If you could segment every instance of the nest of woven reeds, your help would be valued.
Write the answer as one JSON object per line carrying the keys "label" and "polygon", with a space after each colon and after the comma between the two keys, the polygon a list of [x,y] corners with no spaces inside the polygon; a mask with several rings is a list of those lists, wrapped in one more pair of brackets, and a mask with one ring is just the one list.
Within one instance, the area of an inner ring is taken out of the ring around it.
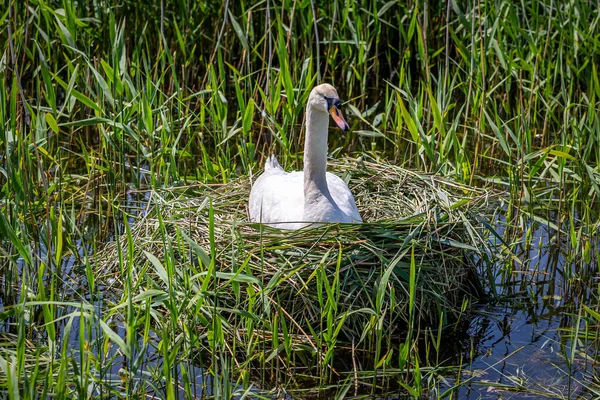
{"label": "nest of woven reeds", "polygon": [[[180,292],[197,290],[189,296],[183,294],[180,302],[188,301],[190,296],[202,296],[206,304],[218,305],[221,310],[245,310],[260,318],[266,313],[277,312],[290,320],[289,327],[298,333],[323,329],[323,309],[335,310],[337,321],[344,319],[344,336],[364,336],[366,331],[383,327],[390,333],[404,330],[409,323],[419,322],[434,323],[456,320],[464,311],[463,306],[477,300],[482,293],[476,264],[490,252],[486,221],[493,213],[491,205],[494,196],[487,191],[462,185],[433,175],[417,173],[388,164],[346,159],[330,163],[329,169],[346,179],[354,195],[364,223],[355,225],[335,224],[292,231],[283,231],[247,222],[246,206],[251,183],[247,177],[225,185],[176,189],[151,194],[149,211],[132,225],[130,237],[108,245],[97,262],[118,287],[122,279],[117,256],[119,244],[122,250],[134,248],[133,258],[143,273],[158,276],[152,281],[153,289],[168,291],[168,286],[179,285]],[[197,279],[196,289],[190,289],[190,279]],[[174,278],[165,279],[166,270],[172,271]]]}

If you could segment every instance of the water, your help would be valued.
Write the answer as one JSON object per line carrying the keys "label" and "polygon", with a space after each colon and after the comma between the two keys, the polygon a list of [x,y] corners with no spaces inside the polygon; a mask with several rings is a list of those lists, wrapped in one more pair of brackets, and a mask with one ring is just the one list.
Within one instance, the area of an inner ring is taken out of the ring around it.
{"label": "water", "polygon": [[[502,393],[501,389],[504,384],[513,390],[527,389],[528,393],[522,394],[528,398],[539,397],[529,392],[536,390],[543,394],[550,395],[554,389],[556,397],[565,397],[570,398],[576,393],[580,392],[582,388],[570,371],[563,352],[569,348],[559,334],[560,318],[556,317],[530,322],[529,312],[516,310],[510,307],[487,307],[478,311],[487,314],[483,316],[476,316],[471,323],[470,333],[478,339],[477,355],[467,369],[478,377],[478,382],[459,389],[460,398],[498,398]],[[486,386],[481,382],[489,382],[491,386]]]}
{"label": "water", "polygon": [[[533,230],[533,246],[520,257],[524,262],[513,274],[512,283],[504,283],[498,278],[499,297],[507,296],[506,300],[477,308],[468,330],[469,337],[477,344],[476,355],[468,365],[467,370],[480,377],[479,382],[460,388],[459,398],[473,399],[486,398],[492,399],[508,397],[513,398],[572,398],[585,392],[586,388],[585,380],[593,373],[594,363],[586,360],[582,352],[586,350],[581,342],[573,349],[572,327],[577,326],[578,316],[573,302],[568,302],[573,296],[571,285],[562,278],[569,266],[562,254],[561,250],[550,244],[553,240],[553,232],[544,227],[532,225],[528,228]],[[578,326],[583,329],[584,325],[581,321]],[[511,391],[503,391],[503,386]]]}

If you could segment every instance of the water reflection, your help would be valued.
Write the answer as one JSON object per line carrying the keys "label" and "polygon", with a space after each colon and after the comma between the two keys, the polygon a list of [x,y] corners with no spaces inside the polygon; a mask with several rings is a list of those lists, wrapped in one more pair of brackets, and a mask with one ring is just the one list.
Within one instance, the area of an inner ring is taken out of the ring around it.
{"label": "water reflection", "polygon": [[573,357],[573,342],[569,329],[577,325],[577,309],[574,302],[568,301],[573,295],[571,286],[564,279],[564,270],[568,267],[560,247],[552,244],[555,239],[551,230],[532,224],[526,228],[533,230],[533,236],[529,246],[524,236],[517,249],[519,262],[512,264],[514,268],[510,277],[498,272],[496,281],[497,301],[479,308],[470,324],[469,334],[477,344],[477,356],[472,358],[467,370],[481,377],[459,389],[459,398],[503,398],[507,396],[513,398],[570,398],[581,393],[585,387],[582,383],[587,368],[581,357]]}

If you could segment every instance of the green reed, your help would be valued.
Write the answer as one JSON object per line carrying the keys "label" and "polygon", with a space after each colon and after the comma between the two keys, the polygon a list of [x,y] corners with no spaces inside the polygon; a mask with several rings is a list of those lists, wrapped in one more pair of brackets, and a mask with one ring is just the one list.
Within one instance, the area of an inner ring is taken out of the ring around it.
{"label": "green reed", "polygon": [[[302,322],[287,317],[282,297],[270,296],[290,275],[280,275],[268,282],[249,267],[250,259],[264,254],[248,253],[248,260],[218,271],[215,261],[223,257],[213,238],[207,250],[194,243],[188,230],[170,231],[166,220],[158,225],[165,256],[138,263],[129,219],[143,213],[145,198],[132,198],[133,189],[144,190],[204,183],[225,184],[242,175],[259,174],[266,156],[275,152],[284,167],[301,168],[304,106],[310,89],[322,80],[338,87],[352,133],[331,132],[331,155],[364,155],[451,177],[463,183],[494,186],[508,191],[505,236],[495,238],[511,259],[499,270],[487,269],[484,286],[499,297],[516,279],[513,273],[530,265],[514,261],[527,252],[517,247],[521,234],[532,247],[532,225],[541,224],[556,230],[552,237],[567,261],[564,277],[571,295],[580,299],[563,337],[579,343],[565,350],[565,359],[574,366],[580,353],[596,358],[598,316],[597,245],[600,146],[598,53],[600,13],[595,3],[583,0],[564,2],[550,0],[441,2],[360,0],[317,2],[287,0],[142,3],[138,2],[9,0],[0,17],[0,127],[0,268],[3,277],[1,318],[6,335],[0,348],[0,385],[9,398],[127,397],[149,393],[168,398],[197,396],[198,366],[205,366],[214,386],[200,396],[255,395],[272,381],[303,387],[289,372],[312,359],[319,361],[318,377],[303,377],[341,397],[358,391],[358,381],[380,385],[379,370],[407,394],[442,393],[438,371],[443,319],[431,327],[420,327],[413,313],[401,343],[377,324],[393,314],[396,293],[387,289],[385,273],[363,326],[349,327],[349,313],[340,309],[342,278],[320,266],[314,276],[321,332],[305,332],[313,341],[299,345],[294,339]],[[119,252],[119,291],[102,281],[93,259],[105,242],[123,234],[127,239]],[[340,378],[334,366],[346,335],[361,338],[359,347],[374,361],[365,369]],[[410,260],[408,297],[413,303],[420,261]],[[192,247],[188,270],[176,270],[177,253]],[[222,305],[219,295],[235,293],[235,304]],[[147,351],[161,356],[161,363],[148,366]],[[231,354],[245,353],[241,363]],[[460,376],[460,368],[444,373]],[[231,231],[231,243],[241,240]]]}

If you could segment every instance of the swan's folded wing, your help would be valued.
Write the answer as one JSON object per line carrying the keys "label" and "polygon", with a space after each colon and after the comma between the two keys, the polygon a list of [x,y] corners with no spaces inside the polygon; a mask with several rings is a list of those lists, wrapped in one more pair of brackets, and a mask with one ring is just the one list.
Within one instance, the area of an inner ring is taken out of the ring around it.
{"label": "swan's folded wing", "polygon": [[298,222],[302,220],[304,205],[303,180],[303,173],[298,171],[290,173],[286,173],[282,171],[273,173],[271,169],[259,177],[254,184],[251,191],[249,201],[249,216],[251,222],[256,222],[263,223],[282,228],[294,229],[294,227],[280,226],[275,225],[275,223],[289,222]]}

